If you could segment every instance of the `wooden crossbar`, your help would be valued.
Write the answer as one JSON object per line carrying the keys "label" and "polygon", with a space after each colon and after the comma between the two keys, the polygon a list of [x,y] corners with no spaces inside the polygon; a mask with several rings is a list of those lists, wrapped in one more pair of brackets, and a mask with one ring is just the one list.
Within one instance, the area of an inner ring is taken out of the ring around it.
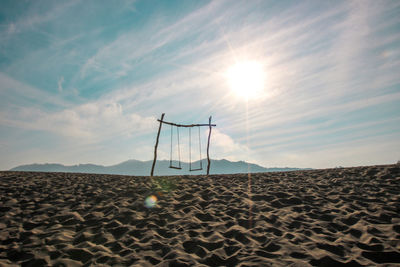
{"label": "wooden crossbar", "polygon": [[164,123],[170,125],[178,127],[196,127],[203,126],[214,127],[217,125],[215,124],[192,124],[188,125],[178,124],[174,123],[161,120],[158,119],[157,121],[161,122],[159,123]]}

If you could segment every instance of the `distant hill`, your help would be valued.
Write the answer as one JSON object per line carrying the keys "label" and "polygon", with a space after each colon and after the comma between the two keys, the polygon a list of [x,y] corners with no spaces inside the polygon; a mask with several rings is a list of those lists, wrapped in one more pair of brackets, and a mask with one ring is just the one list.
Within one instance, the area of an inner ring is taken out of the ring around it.
{"label": "distant hill", "polygon": [[[11,169],[11,171],[24,171],[47,172],[65,172],[86,173],[109,174],[144,176],[149,176],[152,164],[152,161],[147,161],[130,160],[111,166],[106,166],[90,164],[82,164],[70,166],[66,166],[61,164],[36,164],[22,165]],[[267,172],[288,171],[301,170],[298,168],[267,168],[254,164],[242,161],[234,162],[223,159],[221,160],[211,160],[210,174],[218,174],[251,173]],[[154,175],[188,175],[205,174],[207,166],[207,159],[202,159],[203,170],[199,171],[189,172],[189,163],[182,162],[182,169],[178,170],[169,168],[169,160],[163,160],[157,161]],[[201,161],[192,162],[192,168],[199,168]],[[178,162],[173,162],[174,167],[178,165]]]}

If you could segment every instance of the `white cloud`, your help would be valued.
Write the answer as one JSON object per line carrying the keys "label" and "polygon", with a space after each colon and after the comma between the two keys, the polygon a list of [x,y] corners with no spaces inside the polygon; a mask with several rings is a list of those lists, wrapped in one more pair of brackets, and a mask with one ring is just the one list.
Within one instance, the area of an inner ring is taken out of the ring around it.
{"label": "white cloud", "polygon": [[[142,29],[133,28],[133,29],[120,35],[114,40],[103,46],[91,57],[84,63],[80,70],[80,78],[86,78],[88,74],[92,72],[101,73],[110,79],[125,76],[128,71],[132,71],[137,65],[136,61],[143,65],[143,61],[155,61],[159,64],[158,60],[153,58],[152,53],[165,46],[170,45],[175,42],[178,42],[190,34],[200,33],[209,29],[209,26],[217,21],[216,14],[224,8],[224,1],[214,1],[190,13],[178,21],[170,25],[166,25],[161,16],[153,19],[151,24],[143,25]],[[170,59],[180,57],[176,54],[172,55],[163,54],[162,57],[166,56]]]}
{"label": "white cloud", "polygon": [[7,32],[8,34],[12,34],[16,32],[16,27],[15,23],[10,23],[8,27]]}
{"label": "white cloud", "polygon": [[211,153],[211,157],[215,157],[219,159],[225,159],[232,160],[236,161],[243,160],[250,162],[254,162],[257,160],[254,156],[255,152],[250,149],[245,145],[237,142],[228,135],[215,128],[212,131],[210,149]]}
{"label": "white cloud", "polygon": [[[44,91],[14,79],[4,73],[0,72],[0,95],[2,95],[1,100],[2,104],[2,108],[12,105],[24,106],[28,103],[32,104],[32,102],[36,104],[51,104],[56,105],[60,107],[67,107],[71,105],[69,103],[58,96]],[[13,96],[13,102],[7,102],[6,99]]]}
{"label": "white cloud", "polygon": [[64,81],[64,77],[62,75],[58,80],[57,85],[58,83],[58,91],[61,92],[63,91],[63,86],[62,85]]}
{"label": "white cloud", "polygon": [[37,108],[23,107],[19,108],[16,113],[2,112],[1,124],[26,129],[48,132],[61,136],[79,139],[84,143],[93,143],[106,142],[109,138],[131,137],[141,135],[153,130],[155,118],[149,117],[143,117],[134,113],[125,113],[119,103],[113,102],[91,102],[72,108],[68,108],[58,112],[47,112]]}
{"label": "white cloud", "polygon": [[[57,18],[66,10],[79,2],[79,0],[72,0],[74,1],[69,1],[55,6],[55,7],[49,9],[48,6],[44,9],[46,11],[41,13],[39,12],[30,12],[25,16],[21,17],[15,21],[9,24],[7,31],[8,35],[0,37],[0,40],[3,40],[11,35],[19,33],[28,30],[32,29],[38,25],[48,22]],[[36,10],[33,7],[32,10]],[[45,5],[48,5],[46,2]],[[38,2],[40,6],[40,2]],[[37,3],[33,3],[34,5]]]}

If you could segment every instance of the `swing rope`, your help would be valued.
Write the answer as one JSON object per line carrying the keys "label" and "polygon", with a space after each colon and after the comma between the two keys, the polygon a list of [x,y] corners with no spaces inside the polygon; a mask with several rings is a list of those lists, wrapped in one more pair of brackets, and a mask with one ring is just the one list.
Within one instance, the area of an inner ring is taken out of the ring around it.
{"label": "swing rope", "polygon": [[169,168],[178,169],[182,169],[181,166],[180,149],[179,131],[179,127],[177,127],[177,135],[178,153],[178,166],[173,166],[172,158],[173,146],[173,127],[171,124],[171,138],[170,155],[170,164]]}
{"label": "swing rope", "polygon": [[203,169],[202,167],[201,150],[201,144],[200,131],[200,127],[198,127],[199,146],[199,151],[200,157],[199,162],[200,160],[200,167],[196,169],[192,169],[191,152],[191,128],[189,128],[189,171],[198,171]]}

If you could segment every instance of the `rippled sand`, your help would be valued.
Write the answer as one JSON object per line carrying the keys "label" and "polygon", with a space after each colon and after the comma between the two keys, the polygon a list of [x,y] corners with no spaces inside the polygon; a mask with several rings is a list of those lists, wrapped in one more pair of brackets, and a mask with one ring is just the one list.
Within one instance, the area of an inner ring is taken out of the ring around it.
{"label": "rippled sand", "polygon": [[37,266],[77,266],[86,265],[191,266],[195,265],[226,266],[337,266],[352,266],[392,266],[400,263],[400,167],[395,165],[377,166],[273,173],[225,175],[199,176],[177,176],[152,180],[148,177],[87,174],[8,172],[0,172],[0,266],[18,265]]}

